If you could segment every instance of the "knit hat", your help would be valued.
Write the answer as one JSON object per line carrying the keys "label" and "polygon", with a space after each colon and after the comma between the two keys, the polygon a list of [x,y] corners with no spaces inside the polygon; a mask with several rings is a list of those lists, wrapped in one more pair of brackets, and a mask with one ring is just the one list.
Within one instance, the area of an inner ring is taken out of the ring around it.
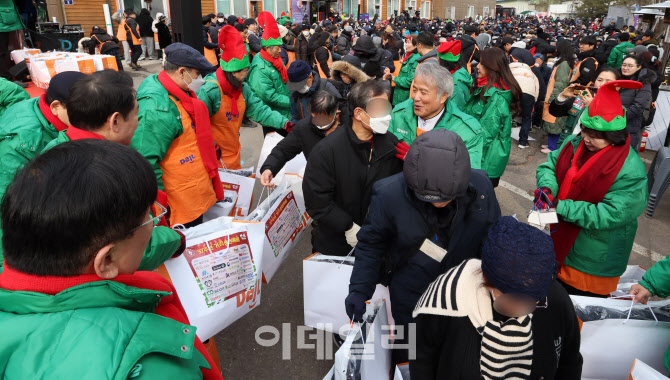
{"label": "knit hat", "polygon": [[288,33],[288,29],[284,26],[282,25],[278,25],[278,27],[280,35],[281,38],[285,37]]}
{"label": "knit hat", "polygon": [[580,119],[582,126],[602,132],[623,130],[626,126],[626,110],[623,108],[619,94],[615,87],[634,89],[640,89],[643,85],[639,81],[625,80],[616,80],[604,84],[599,88],[597,94],[583,113]]}
{"label": "knit hat", "polygon": [[278,27],[277,23],[271,13],[266,11],[262,11],[258,17],[258,21],[261,28],[263,28],[263,33],[261,39],[261,45],[265,47],[266,46],[282,46],[283,44]]}
{"label": "knit hat", "polygon": [[487,280],[502,293],[528,296],[537,302],[547,296],[556,264],[553,242],[550,236],[536,228],[518,221],[514,217],[505,216],[498,219],[490,228],[482,249],[482,271]]}
{"label": "knit hat", "polygon": [[442,42],[438,48],[437,52],[440,59],[447,61],[454,62],[458,61],[460,57],[461,47],[461,41],[459,40],[448,42]]}
{"label": "knit hat", "polygon": [[287,71],[288,78],[287,87],[288,91],[296,91],[304,87],[310,75],[312,75],[312,69],[305,61],[299,60],[295,60],[290,66]]}
{"label": "knit hat", "polygon": [[248,54],[240,33],[233,26],[227,25],[219,30],[218,43],[221,53],[220,66],[223,71],[230,72],[235,72],[250,66]]}

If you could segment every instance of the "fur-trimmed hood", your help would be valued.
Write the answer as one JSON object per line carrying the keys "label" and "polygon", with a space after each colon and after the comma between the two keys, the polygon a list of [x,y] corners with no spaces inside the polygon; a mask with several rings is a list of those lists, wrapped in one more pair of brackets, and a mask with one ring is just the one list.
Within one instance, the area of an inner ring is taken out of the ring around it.
{"label": "fur-trimmed hood", "polygon": [[656,81],[657,77],[657,74],[651,70],[650,70],[643,68],[640,70],[631,77],[632,80],[636,80],[640,82],[644,85],[645,84],[650,84]]}
{"label": "fur-trimmed hood", "polygon": [[349,62],[343,61],[334,61],[331,67],[331,75],[333,79],[341,80],[339,74],[342,72],[349,76],[354,82],[358,83],[363,82],[368,80],[369,78],[363,71],[357,68]]}

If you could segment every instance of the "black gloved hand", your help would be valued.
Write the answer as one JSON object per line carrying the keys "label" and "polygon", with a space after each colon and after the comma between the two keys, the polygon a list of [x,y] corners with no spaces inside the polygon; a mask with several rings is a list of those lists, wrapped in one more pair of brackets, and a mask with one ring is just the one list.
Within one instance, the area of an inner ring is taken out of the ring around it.
{"label": "black gloved hand", "polygon": [[366,304],[367,298],[359,293],[355,292],[351,292],[345,300],[345,306],[346,312],[349,318],[355,322],[363,322],[363,316],[366,310]]}

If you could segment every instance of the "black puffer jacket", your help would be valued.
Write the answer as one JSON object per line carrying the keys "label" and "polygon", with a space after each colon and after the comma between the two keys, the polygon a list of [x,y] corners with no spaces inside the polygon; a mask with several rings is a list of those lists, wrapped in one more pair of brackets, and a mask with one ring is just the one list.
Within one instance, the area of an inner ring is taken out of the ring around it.
{"label": "black puffer jacket", "polygon": [[400,172],[404,163],[395,156],[398,139],[391,133],[373,135],[373,143],[360,141],[350,125],[342,124],[332,133],[313,149],[308,160],[303,183],[306,209],[314,221],[312,236],[313,251],[317,251],[327,255],[346,256],[352,248],[346,241],[344,232],[350,229],[354,223],[362,225],[368,211],[373,184],[379,180]]}
{"label": "black puffer jacket", "polygon": [[153,37],[153,31],[151,28],[153,22],[153,18],[152,18],[148,9],[143,8],[140,13],[137,17],[136,20],[138,24],[139,28],[140,36],[143,37]]}
{"label": "black puffer jacket", "polygon": [[[373,295],[376,284],[381,281],[381,272],[392,272],[389,286],[392,310],[396,324],[410,323],[412,310],[427,287],[439,275],[468,258],[479,258],[489,226],[502,215],[491,181],[483,170],[472,170],[466,194],[454,200],[446,207],[439,209],[429,203],[420,201],[408,187],[403,173],[378,182],[373,189],[369,215],[358,236],[358,242],[355,252],[356,259],[350,282],[349,291],[359,293],[369,298]],[[434,235],[439,237],[435,244],[447,249],[448,254],[440,264],[418,249],[426,238],[433,240]]]}
{"label": "black puffer jacket", "polygon": [[546,40],[540,38],[531,39],[531,50],[533,46],[535,49],[534,54],[542,54],[545,58],[546,62],[547,55],[555,53],[556,49],[555,46],[550,45]]}
{"label": "black puffer jacket", "polygon": [[357,41],[356,45],[353,45],[354,55],[360,59],[363,68],[370,61],[374,61],[378,62],[381,68],[380,73],[377,77],[382,78],[384,68],[388,68],[392,74],[395,70],[395,67],[392,61],[388,57],[384,49],[376,47],[371,37],[366,35],[367,36],[361,36]]}
{"label": "black puffer jacket", "polygon": [[475,39],[468,35],[464,35],[456,39],[461,41],[461,51],[460,56],[458,64],[462,67],[467,67],[467,64],[473,60],[479,62],[480,57],[479,56],[480,53]]}
{"label": "black puffer jacket", "polygon": [[335,52],[343,56],[348,54],[352,47],[352,37],[350,32],[343,30],[336,40],[336,48]]}
{"label": "black puffer jacket", "polygon": [[621,102],[626,110],[627,125],[626,130],[632,135],[630,139],[634,140],[634,135],[640,134],[643,121],[643,111],[650,105],[652,97],[652,84],[656,79],[656,74],[652,71],[642,68],[628,79],[638,81],[642,83],[643,87],[638,90],[622,88],[619,92]]}
{"label": "black puffer jacket", "polygon": [[272,171],[273,176],[276,176],[286,163],[302,152],[307,160],[312,150],[326,135],[313,124],[311,115],[296,124],[289,134],[274,147],[261,168],[261,173],[268,169]]}

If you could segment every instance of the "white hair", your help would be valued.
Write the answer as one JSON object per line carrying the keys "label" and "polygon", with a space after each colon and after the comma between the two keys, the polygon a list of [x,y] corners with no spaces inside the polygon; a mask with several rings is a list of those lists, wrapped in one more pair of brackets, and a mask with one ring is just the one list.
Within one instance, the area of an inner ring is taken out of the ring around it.
{"label": "white hair", "polygon": [[414,78],[421,77],[426,82],[430,84],[434,84],[437,92],[437,99],[441,98],[446,92],[450,97],[454,90],[454,83],[452,74],[445,68],[434,62],[427,62],[418,66],[415,71]]}

